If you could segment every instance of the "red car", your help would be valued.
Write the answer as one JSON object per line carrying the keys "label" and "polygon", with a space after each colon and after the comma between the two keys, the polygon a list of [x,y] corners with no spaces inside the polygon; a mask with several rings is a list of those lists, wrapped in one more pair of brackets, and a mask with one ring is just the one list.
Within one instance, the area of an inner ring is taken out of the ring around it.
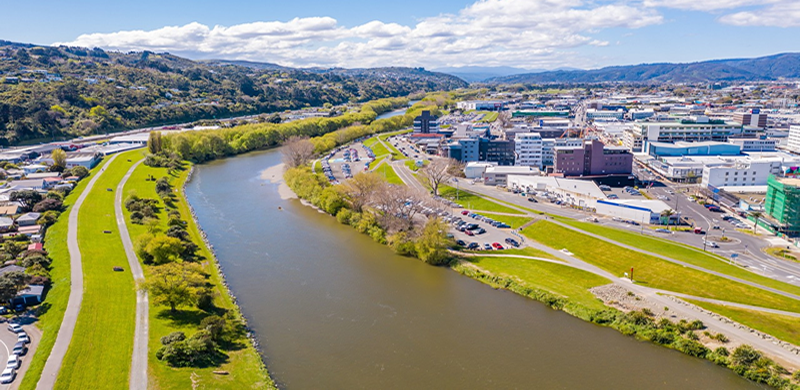
{"label": "red car", "polygon": [[470,230],[465,230],[464,233],[469,236],[474,236],[474,233]]}
{"label": "red car", "polygon": [[491,245],[497,250],[503,250],[504,248],[500,243],[496,242]]}
{"label": "red car", "polygon": [[468,210],[464,210],[460,213],[463,215],[468,215],[469,213],[469,211]]}

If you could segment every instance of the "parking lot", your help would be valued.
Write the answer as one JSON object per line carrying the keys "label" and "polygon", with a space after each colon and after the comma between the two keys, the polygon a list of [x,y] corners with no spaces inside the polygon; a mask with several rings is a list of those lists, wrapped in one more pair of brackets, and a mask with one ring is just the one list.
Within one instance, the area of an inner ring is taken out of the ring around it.
{"label": "parking lot", "polygon": [[[20,324],[23,331],[27,334],[30,341],[26,346],[26,352],[19,356],[20,366],[15,371],[15,375],[13,381],[9,384],[0,384],[0,389],[14,389],[18,388],[25,373],[30,364],[30,361],[36,350],[42,333],[34,325],[35,318],[27,315],[22,316],[12,319],[12,323]],[[0,356],[3,362],[7,362],[9,357],[13,352],[15,345],[18,341],[18,334],[8,329],[9,321],[3,320],[0,331]]]}
{"label": "parking lot", "polygon": [[[454,219],[450,219],[451,231],[455,240],[464,242],[461,246],[468,250],[483,251],[488,251],[504,249],[508,249],[514,247],[505,240],[513,239],[521,246],[525,245],[519,237],[512,234],[510,228],[505,225],[492,224],[492,220],[488,218],[472,213],[467,210],[456,210],[454,214]],[[464,222],[461,226],[455,225],[460,221]],[[499,246],[493,246],[496,242]],[[466,211],[468,214],[462,214]]]}
{"label": "parking lot", "polygon": [[323,172],[331,182],[340,182],[356,174],[365,170],[365,167],[374,160],[374,156],[369,149],[359,142],[348,146],[336,149],[321,159]]}

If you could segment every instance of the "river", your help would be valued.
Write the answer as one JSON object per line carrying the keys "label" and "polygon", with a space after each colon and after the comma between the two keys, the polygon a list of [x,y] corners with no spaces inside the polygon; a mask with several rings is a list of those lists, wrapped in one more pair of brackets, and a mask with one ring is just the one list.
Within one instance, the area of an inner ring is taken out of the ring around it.
{"label": "river", "polygon": [[280,162],[280,152],[271,149],[197,166],[187,189],[187,198],[196,210],[199,222],[214,246],[229,283],[262,346],[270,372],[281,387],[296,389],[394,388],[403,389],[500,389],[523,388],[552,389],[742,389],[759,387],[714,364],[628,337],[614,330],[593,325],[507,291],[496,290],[447,269],[428,266],[415,259],[401,257],[349,227],[294,200],[280,200],[276,186],[260,178],[261,171]]}

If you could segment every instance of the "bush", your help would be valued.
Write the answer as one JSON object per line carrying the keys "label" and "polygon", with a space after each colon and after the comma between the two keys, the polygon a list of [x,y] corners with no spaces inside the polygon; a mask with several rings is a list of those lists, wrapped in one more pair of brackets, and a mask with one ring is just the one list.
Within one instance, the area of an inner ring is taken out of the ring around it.
{"label": "bush", "polygon": [[61,200],[57,199],[48,198],[36,203],[33,207],[32,211],[39,213],[43,213],[47,211],[61,211],[63,205]]}
{"label": "bush", "polygon": [[61,213],[55,210],[50,210],[41,214],[41,215],[37,221],[37,224],[45,226],[49,226],[56,222],[59,217]]}
{"label": "bush", "polygon": [[25,256],[21,261],[20,266],[27,268],[32,267],[36,265],[39,265],[45,268],[49,268],[52,262],[52,260],[41,254],[34,254],[29,256]]}
{"label": "bush", "polygon": [[211,360],[216,352],[216,345],[211,336],[210,332],[206,330],[201,330],[187,339],[182,332],[174,332],[167,336],[161,338],[162,346],[156,353],[157,359],[164,361],[169,365],[173,367],[196,367],[208,362]]}

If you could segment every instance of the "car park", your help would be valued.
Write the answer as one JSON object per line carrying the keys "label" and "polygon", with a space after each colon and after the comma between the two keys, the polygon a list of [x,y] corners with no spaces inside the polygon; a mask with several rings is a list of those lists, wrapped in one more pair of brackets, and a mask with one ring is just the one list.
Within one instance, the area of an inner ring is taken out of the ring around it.
{"label": "car park", "polygon": [[11,368],[6,368],[0,375],[0,383],[5,384],[11,383],[15,379],[16,373],[15,369]]}

